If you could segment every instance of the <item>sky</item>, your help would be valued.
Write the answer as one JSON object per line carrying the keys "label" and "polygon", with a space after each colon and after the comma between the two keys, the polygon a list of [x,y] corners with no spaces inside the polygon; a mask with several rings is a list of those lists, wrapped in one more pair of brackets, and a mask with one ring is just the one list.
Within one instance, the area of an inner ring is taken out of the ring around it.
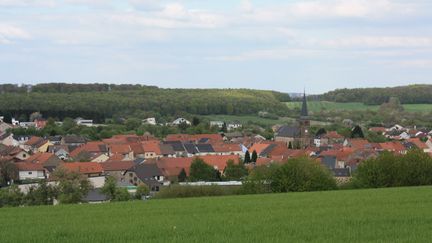
{"label": "sky", "polygon": [[308,93],[320,93],[338,88],[369,87],[383,87],[413,84],[432,84],[432,0],[327,0],[323,1],[303,0],[177,0],[57,0],[0,0],[0,83],[30,84],[52,82],[92,83],[136,83],[171,88],[245,88],[275,90],[287,92],[300,92],[306,89]]}

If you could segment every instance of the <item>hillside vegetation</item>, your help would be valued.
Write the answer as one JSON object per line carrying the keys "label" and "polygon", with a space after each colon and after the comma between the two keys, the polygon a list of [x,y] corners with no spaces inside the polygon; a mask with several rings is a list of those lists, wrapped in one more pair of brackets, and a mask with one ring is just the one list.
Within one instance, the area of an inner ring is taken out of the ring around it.
{"label": "hillside vegetation", "polygon": [[383,88],[367,88],[345,89],[339,89],[331,91],[319,96],[320,100],[330,101],[337,102],[358,102],[363,103],[369,105],[380,105],[389,101],[390,97],[397,97],[402,104],[432,104],[432,85],[410,85],[408,86],[391,87]]}
{"label": "hillside vegetation", "polygon": [[432,219],[432,187],[427,187],[401,188],[295,193],[202,198],[152,200],[145,202],[132,202],[97,205],[83,205],[49,206],[0,209],[0,231],[3,242],[169,242],[429,242],[431,237],[430,226]]}
{"label": "hillside vegetation", "polygon": [[267,111],[279,115],[285,115],[289,109],[280,101],[289,101],[289,96],[281,92],[241,89],[163,89],[152,86],[130,85],[84,84],[38,84],[30,89],[25,86],[0,85],[0,109],[5,116],[28,117],[33,111],[39,111],[47,117],[56,117],[60,119],[67,117],[82,117],[89,118],[99,121],[103,121],[107,118],[123,116],[146,117],[150,116],[161,117],[173,117],[187,114],[206,115],[214,114],[237,115],[255,115],[260,111]]}

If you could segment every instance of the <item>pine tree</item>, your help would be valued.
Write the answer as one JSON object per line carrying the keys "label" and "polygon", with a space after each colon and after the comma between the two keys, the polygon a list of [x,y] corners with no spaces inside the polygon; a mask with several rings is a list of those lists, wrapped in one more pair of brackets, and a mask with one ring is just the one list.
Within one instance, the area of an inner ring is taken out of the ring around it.
{"label": "pine tree", "polygon": [[252,154],[251,162],[254,162],[254,164],[257,160],[258,156],[256,151],[254,150]]}
{"label": "pine tree", "polygon": [[187,178],[187,175],[185,169],[183,168],[179,174],[178,177],[178,181],[181,182],[185,182]]}
{"label": "pine tree", "polygon": [[246,151],[244,161],[245,164],[247,164],[251,162],[250,154],[249,151]]}
{"label": "pine tree", "polygon": [[293,146],[291,140],[288,145],[288,149],[293,149]]}

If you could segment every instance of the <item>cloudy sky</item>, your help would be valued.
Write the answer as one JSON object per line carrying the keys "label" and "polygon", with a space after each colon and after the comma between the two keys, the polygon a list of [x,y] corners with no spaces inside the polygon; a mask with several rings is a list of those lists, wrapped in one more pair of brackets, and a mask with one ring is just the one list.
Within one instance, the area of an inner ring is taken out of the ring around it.
{"label": "cloudy sky", "polygon": [[203,88],[207,87],[230,88],[239,87],[299,92],[305,88],[311,93],[318,93],[337,88],[375,86],[392,86],[417,83],[432,83],[432,0],[325,0],[319,1],[259,0],[181,0],[177,1],[149,0],[0,0],[0,83],[77,82],[136,83],[155,85],[162,87],[186,87]]}

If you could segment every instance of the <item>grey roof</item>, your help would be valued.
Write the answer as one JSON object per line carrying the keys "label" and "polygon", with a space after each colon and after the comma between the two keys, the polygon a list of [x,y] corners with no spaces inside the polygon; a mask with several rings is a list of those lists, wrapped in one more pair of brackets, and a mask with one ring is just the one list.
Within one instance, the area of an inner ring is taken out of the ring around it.
{"label": "grey roof", "polygon": [[306,94],[304,93],[302,102],[301,117],[308,117],[308,113],[307,102]]}
{"label": "grey roof", "polygon": [[162,155],[170,155],[175,154],[175,152],[172,145],[168,144],[161,144],[160,146],[160,150]]}
{"label": "grey roof", "polygon": [[197,147],[193,144],[189,143],[185,143],[183,144],[185,149],[186,149],[187,153],[191,154],[195,154],[199,152],[197,149]]}
{"label": "grey roof", "polygon": [[86,143],[86,139],[84,137],[75,135],[68,135],[63,137],[63,140],[65,144],[82,144]]}
{"label": "grey roof", "polygon": [[260,151],[262,152],[258,155],[262,157],[267,157],[267,155],[278,145],[274,144],[271,144],[262,151]]}
{"label": "grey roof", "polygon": [[287,126],[286,125],[279,128],[276,134],[276,136],[281,137],[300,137],[301,133],[301,131],[299,127],[295,127]]}
{"label": "grey roof", "polygon": [[143,163],[133,167],[131,170],[133,170],[139,179],[144,182],[145,181],[151,179],[156,176],[163,176],[163,175],[162,171],[158,168],[156,164],[152,163]]}
{"label": "grey roof", "polygon": [[200,143],[208,143],[209,142],[209,138],[202,138],[197,142]]}
{"label": "grey roof", "polygon": [[210,152],[215,152],[214,149],[211,144],[197,144],[196,147],[197,148],[199,152],[209,153]]}
{"label": "grey roof", "polygon": [[164,144],[168,144],[171,145],[175,152],[184,152],[185,150],[184,146],[183,148],[183,143],[180,141],[165,141]]}
{"label": "grey roof", "polygon": [[146,160],[143,158],[137,158],[134,160],[134,164],[140,164],[144,162]]}
{"label": "grey roof", "polygon": [[91,189],[87,194],[82,200],[86,202],[100,202],[109,200],[108,196],[102,193],[100,189]]}
{"label": "grey roof", "polygon": [[349,177],[351,175],[350,170],[349,168],[336,168],[332,170],[333,173],[335,177]]}
{"label": "grey roof", "polygon": [[335,169],[336,163],[336,157],[334,156],[323,156],[321,159],[321,163],[330,169]]}

